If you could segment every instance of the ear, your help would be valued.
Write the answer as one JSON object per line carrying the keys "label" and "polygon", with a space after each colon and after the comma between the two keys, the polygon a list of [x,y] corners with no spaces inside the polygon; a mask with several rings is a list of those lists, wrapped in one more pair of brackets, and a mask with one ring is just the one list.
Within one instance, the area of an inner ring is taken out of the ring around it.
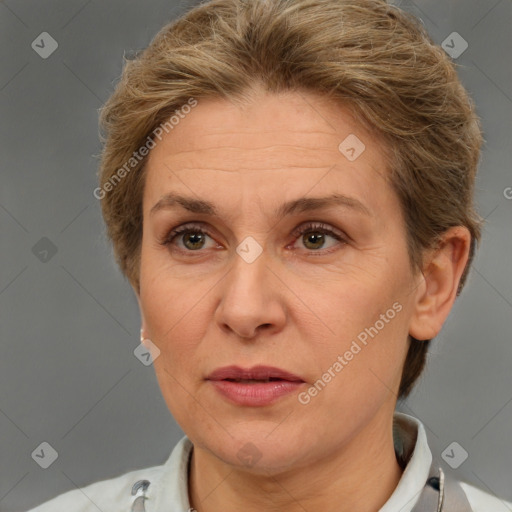
{"label": "ear", "polygon": [[426,262],[416,290],[416,298],[409,328],[409,334],[417,340],[424,340],[431,339],[438,335],[454,303],[457,293],[459,282],[468,261],[471,241],[471,235],[468,229],[462,226],[455,226],[445,232],[436,248],[430,251],[425,259]]}

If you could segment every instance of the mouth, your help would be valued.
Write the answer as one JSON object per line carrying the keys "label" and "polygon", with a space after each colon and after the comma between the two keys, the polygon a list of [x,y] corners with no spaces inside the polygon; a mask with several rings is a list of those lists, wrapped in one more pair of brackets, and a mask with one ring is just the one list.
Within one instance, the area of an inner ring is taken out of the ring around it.
{"label": "mouth", "polygon": [[217,369],[208,376],[207,381],[211,382],[215,390],[226,400],[239,406],[261,407],[271,405],[283,397],[297,391],[305,382],[302,378],[287,371],[278,368],[265,366],[258,366],[248,369],[233,366]]}

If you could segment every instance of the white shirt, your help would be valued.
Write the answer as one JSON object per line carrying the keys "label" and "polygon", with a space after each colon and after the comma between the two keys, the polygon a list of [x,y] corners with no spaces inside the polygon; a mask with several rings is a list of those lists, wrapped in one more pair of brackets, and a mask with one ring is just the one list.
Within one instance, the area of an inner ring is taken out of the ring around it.
{"label": "white shirt", "polygon": [[[30,512],[99,512],[130,512],[135,497],[131,495],[132,486],[139,480],[148,480],[150,484],[146,492],[145,508],[147,512],[187,512],[191,509],[188,497],[188,463],[193,445],[185,435],[177,444],[164,465],[133,471],[114,478],[94,483],[79,489],[69,491],[29,511]],[[394,419],[397,426],[397,433],[403,443],[405,454],[408,461],[398,485],[388,500],[378,512],[411,512],[418,500],[428,476],[432,459],[424,427],[420,421],[413,417],[399,412],[394,412]],[[467,483],[461,482],[463,489],[474,512],[512,512],[512,503],[502,500]]]}

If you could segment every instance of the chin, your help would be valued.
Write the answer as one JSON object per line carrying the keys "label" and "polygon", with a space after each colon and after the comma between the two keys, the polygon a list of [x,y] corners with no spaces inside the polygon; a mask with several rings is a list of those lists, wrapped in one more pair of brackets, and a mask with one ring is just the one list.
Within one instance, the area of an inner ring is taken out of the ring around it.
{"label": "chin", "polygon": [[295,466],[304,455],[311,454],[311,446],[305,446],[303,441],[305,437],[299,433],[291,433],[288,429],[278,433],[271,430],[276,428],[275,423],[271,428],[266,421],[265,424],[260,430],[256,430],[253,423],[250,428],[245,429],[242,423],[238,429],[229,429],[230,435],[223,431],[221,437],[214,440],[211,437],[207,438],[207,443],[199,442],[201,446],[226,464],[256,474],[266,475],[278,473],[290,469],[290,466]]}

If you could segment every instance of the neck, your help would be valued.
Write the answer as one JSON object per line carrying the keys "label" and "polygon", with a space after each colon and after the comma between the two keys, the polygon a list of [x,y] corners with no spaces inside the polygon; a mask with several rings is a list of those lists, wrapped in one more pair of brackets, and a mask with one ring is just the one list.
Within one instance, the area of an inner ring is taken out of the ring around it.
{"label": "neck", "polygon": [[189,474],[189,494],[191,507],[199,512],[233,512],[241,510],[249,512],[259,512],[263,510],[270,512],[303,512],[307,510],[321,510],[325,512],[374,512],[383,506],[396,488],[401,477],[402,470],[395,457],[391,423],[368,425],[347,445],[333,451],[331,456],[306,465],[282,472],[255,475],[244,469],[234,468],[202,449],[194,447]]}

